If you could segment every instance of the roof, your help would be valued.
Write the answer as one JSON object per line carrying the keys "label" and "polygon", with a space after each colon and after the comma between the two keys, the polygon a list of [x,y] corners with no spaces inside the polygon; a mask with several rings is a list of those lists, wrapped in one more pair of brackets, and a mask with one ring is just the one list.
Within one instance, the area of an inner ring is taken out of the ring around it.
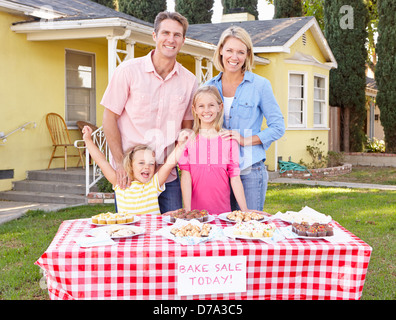
{"label": "roof", "polygon": [[230,22],[211,24],[200,24],[190,25],[186,36],[191,38],[212,44],[217,45],[221,35],[224,30],[231,26],[239,26],[245,29],[251,36],[255,53],[278,52],[283,52],[290,53],[290,46],[309,29],[312,33],[321,51],[327,62],[329,67],[333,68],[337,68],[337,63],[333,54],[315,18],[311,16],[300,17],[265,20],[259,20],[236,22]]}
{"label": "roof", "polygon": [[239,26],[245,29],[251,36],[254,47],[283,46],[301,29],[311,20],[315,18],[312,17],[299,17],[295,18],[290,18],[267,20],[258,20],[238,22],[231,22],[211,24],[212,23],[190,25],[187,34],[188,38],[189,37],[217,45],[222,32],[231,26]]}
{"label": "roof", "polygon": [[[12,30],[16,32],[29,33],[28,40],[53,40],[57,38],[53,31],[60,30],[74,30],[79,32],[78,37],[93,37],[92,33],[82,33],[82,30],[116,27],[123,29],[132,29],[138,32],[144,32],[150,41],[153,24],[136,18],[128,14],[122,13],[89,0],[0,0],[0,8],[33,17],[35,19],[14,23]],[[186,42],[194,46],[212,50],[217,44],[222,32],[231,25],[238,25],[244,28],[251,35],[254,47],[254,53],[277,52],[283,52],[290,53],[290,47],[305,32],[310,29],[324,57],[329,68],[337,68],[337,63],[317,22],[313,16],[267,20],[256,20],[252,21],[199,24],[189,25]],[[94,37],[104,36],[98,30]],[[72,36],[77,37],[76,32]]]}
{"label": "roof", "polygon": [[[136,18],[132,16],[112,9],[89,0],[8,0],[0,0],[0,6],[2,5],[17,9],[22,9],[30,15],[36,18],[42,18],[46,17],[55,20],[65,20],[63,21],[72,20],[100,19],[109,18],[119,18],[149,26],[153,26],[153,24]],[[28,21],[23,21],[19,23],[30,22]]]}

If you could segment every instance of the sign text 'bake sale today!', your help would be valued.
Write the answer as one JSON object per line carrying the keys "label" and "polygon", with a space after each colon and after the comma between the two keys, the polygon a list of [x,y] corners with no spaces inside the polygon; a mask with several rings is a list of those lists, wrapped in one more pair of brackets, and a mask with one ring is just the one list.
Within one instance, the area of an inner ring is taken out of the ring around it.
{"label": "sign text 'bake sale today!'", "polygon": [[219,257],[180,257],[178,260],[177,281],[178,295],[216,294],[219,293],[246,292],[246,256],[221,256]]}

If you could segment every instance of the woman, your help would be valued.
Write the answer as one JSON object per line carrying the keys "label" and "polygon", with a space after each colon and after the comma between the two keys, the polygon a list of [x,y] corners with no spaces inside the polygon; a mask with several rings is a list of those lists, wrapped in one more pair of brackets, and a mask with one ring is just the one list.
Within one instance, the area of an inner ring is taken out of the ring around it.
{"label": "woman", "polygon": [[[241,27],[231,26],[222,33],[214,55],[214,65],[221,73],[208,81],[205,85],[213,85],[217,87],[224,101],[224,126],[223,137],[237,140],[240,145],[240,161],[241,177],[248,209],[263,210],[268,181],[268,175],[264,163],[266,156],[266,150],[270,147],[271,143],[281,138],[285,131],[284,118],[275,99],[270,82],[262,77],[252,73],[253,59],[253,46],[249,34]],[[238,210],[239,208],[231,191],[231,210]],[[268,128],[260,130],[264,117]]]}

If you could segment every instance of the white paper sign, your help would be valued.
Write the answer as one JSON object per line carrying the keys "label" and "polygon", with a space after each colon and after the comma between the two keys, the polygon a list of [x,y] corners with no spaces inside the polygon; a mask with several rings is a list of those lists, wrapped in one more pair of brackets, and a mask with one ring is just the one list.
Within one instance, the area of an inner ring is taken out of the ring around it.
{"label": "white paper sign", "polygon": [[221,257],[182,257],[178,258],[177,286],[178,290],[178,295],[215,294],[219,293],[246,292],[246,256],[223,256]]}

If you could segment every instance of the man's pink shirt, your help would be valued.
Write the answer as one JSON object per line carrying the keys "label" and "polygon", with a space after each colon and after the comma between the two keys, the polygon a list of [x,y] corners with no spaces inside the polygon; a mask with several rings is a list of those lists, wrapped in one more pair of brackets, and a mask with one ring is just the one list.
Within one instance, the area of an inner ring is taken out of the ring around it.
{"label": "man's pink shirt", "polygon": [[[166,148],[172,149],[180,131],[183,120],[193,120],[191,106],[194,93],[198,86],[196,76],[175,61],[175,66],[168,76],[164,79],[157,73],[151,59],[152,52],[145,56],[126,61],[119,65],[115,71],[102,99],[101,104],[119,116],[118,124],[121,135],[122,145],[124,152],[139,144],[148,144],[156,153],[157,164],[162,164],[166,155]],[[172,181],[177,177],[174,169],[167,181]]]}

